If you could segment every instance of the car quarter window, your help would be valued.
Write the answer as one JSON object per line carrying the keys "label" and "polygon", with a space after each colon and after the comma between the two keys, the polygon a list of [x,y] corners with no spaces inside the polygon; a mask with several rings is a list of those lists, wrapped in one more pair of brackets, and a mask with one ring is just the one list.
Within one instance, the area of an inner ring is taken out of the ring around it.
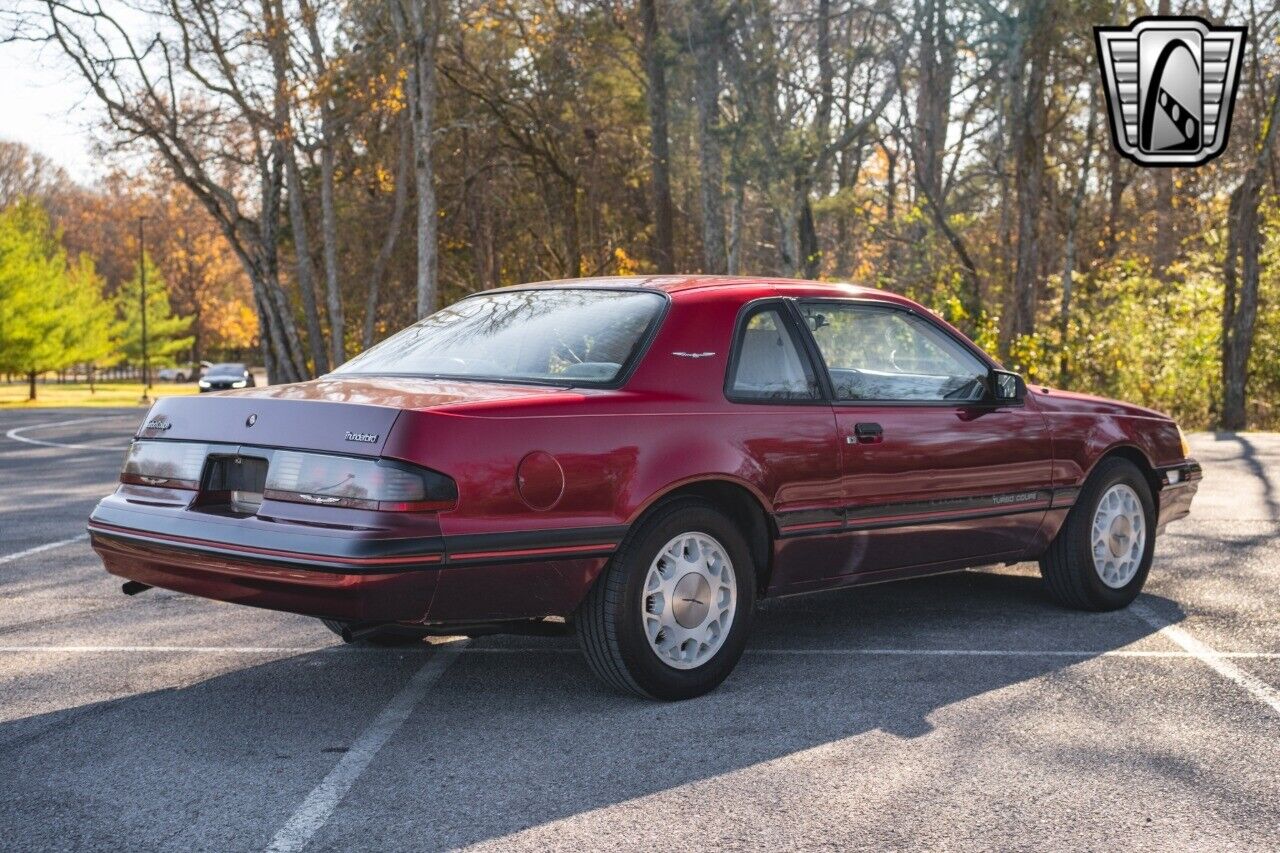
{"label": "car quarter window", "polygon": [[815,400],[821,397],[817,382],[811,366],[801,352],[790,326],[783,318],[784,307],[778,304],[755,309],[741,325],[735,340],[727,396],[738,401],[782,402]]}
{"label": "car quarter window", "polygon": [[836,401],[977,401],[985,395],[988,367],[962,345],[924,319],[909,312],[859,303],[802,303],[800,309],[828,369]]}

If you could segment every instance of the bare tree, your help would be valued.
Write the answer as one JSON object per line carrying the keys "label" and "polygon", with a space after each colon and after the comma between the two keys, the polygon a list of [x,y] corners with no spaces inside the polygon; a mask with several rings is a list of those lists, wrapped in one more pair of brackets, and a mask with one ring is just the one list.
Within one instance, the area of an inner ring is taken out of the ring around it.
{"label": "bare tree", "polygon": [[256,18],[246,6],[213,0],[171,0],[155,15],[161,30],[141,43],[97,1],[44,0],[44,20],[37,36],[56,44],[104,107],[123,144],[143,142],[157,152],[179,180],[195,195],[218,224],[253,284],[265,363],[273,381],[295,381],[309,374],[290,305],[279,279],[277,242],[286,144],[275,133],[286,106],[267,75],[265,84],[245,70],[260,67],[269,53],[262,37],[269,14],[265,1]]}
{"label": "bare tree", "polygon": [[438,272],[438,209],[436,200],[433,143],[435,131],[437,92],[437,53],[444,10],[441,0],[395,0],[394,12],[396,24],[407,46],[409,94],[412,128],[417,215],[417,261],[416,288],[418,317],[424,317],[437,310],[439,299]]}
{"label": "bare tree", "polygon": [[1252,156],[1247,162],[1243,179],[1231,195],[1228,226],[1228,244],[1223,266],[1224,298],[1222,313],[1222,362],[1223,398],[1220,418],[1222,427],[1231,430],[1243,429],[1247,424],[1246,402],[1250,359],[1252,355],[1259,300],[1260,262],[1263,246],[1260,211],[1264,189],[1274,167],[1275,126],[1280,120],[1280,74],[1268,108],[1261,118],[1261,132]]}
{"label": "bare tree", "polygon": [[1006,347],[1014,338],[1034,332],[1040,291],[1041,237],[1041,211],[1045,190],[1045,141],[1047,112],[1046,85],[1056,21],[1054,6],[1034,0],[1026,0],[1020,11],[1018,20],[1019,40],[1025,47],[1014,67],[1012,118],[1015,165],[1015,183],[1017,247],[1013,282],[1010,291],[1011,308],[1009,320],[1004,329]]}

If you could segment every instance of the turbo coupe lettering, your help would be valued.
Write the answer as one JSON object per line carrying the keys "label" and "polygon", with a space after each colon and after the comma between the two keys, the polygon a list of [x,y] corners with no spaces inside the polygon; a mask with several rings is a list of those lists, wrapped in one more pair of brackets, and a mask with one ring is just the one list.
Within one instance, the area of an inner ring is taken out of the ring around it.
{"label": "turbo coupe lettering", "polygon": [[1150,568],[1156,535],[1188,512],[1201,472],[1175,423],[1164,415],[1124,403],[1026,384],[924,308],[898,295],[853,286],[784,280],[690,276],[553,282],[480,293],[430,316],[312,382],[158,400],[130,447],[116,492],[101,501],[88,522],[94,548],[131,593],[150,586],[317,617],[349,641],[403,642],[427,635],[573,631],[595,674],[614,688],[652,698],[680,700],[710,691],[729,674],[743,651],[756,602],[767,597],[1037,559],[1051,596],[1065,606],[1093,611],[1124,607],[1140,592]]}

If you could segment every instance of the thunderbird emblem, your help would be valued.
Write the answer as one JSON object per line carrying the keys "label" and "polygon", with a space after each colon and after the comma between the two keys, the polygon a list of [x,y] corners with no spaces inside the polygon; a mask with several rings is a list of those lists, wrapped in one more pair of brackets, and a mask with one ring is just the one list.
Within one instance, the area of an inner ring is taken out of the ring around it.
{"label": "thunderbird emblem", "polygon": [[1141,17],[1127,27],[1098,27],[1094,29],[1098,60],[1103,79],[1113,142],[1121,154],[1143,166],[1200,166],[1221,154],[1227,144],[1246,27],[1216,27],[1197,17]]}

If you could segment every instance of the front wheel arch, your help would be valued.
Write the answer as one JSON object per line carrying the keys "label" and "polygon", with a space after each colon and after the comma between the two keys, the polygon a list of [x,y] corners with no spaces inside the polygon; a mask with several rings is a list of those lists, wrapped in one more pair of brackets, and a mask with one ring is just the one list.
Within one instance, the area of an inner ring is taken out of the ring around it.
{"label": "front wheel arch", "polygon": [[1113,458],[1121,458],[1133,464],[1143,476],[1150,489],[1150,493],[1158,517],[1160,503],[1161,479],[1154,466],[1143,451],[1134,445],[1118,445],[1110,448],[1097,458],[1081,485],[1088,484],[1089,479],[1105,460]]}

